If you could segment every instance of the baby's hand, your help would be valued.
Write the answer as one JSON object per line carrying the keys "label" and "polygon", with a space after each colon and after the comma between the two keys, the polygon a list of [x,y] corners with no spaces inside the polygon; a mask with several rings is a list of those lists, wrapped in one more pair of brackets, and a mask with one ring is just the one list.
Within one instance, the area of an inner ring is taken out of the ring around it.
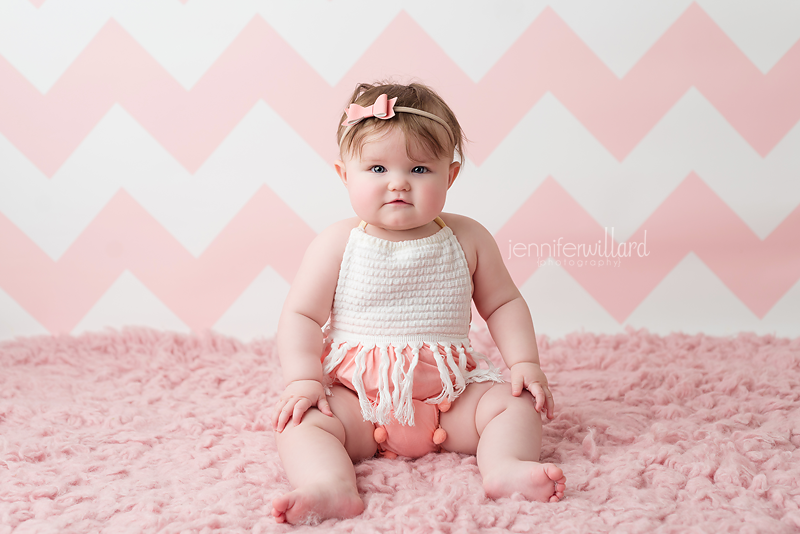
{"label": "baby's hand", "polygon": [[294,425],[299,424],[303,416],[308,409],[315,406],[325,415],[334,416],[327,400],[323,386],[318,380],[298,380],[289,383],[275,406],[273,416],[273,429],[281,433],[291,418]]}
{"label": "baby's hand", "polygon": [[535,398],[535,407],[537,411],[541,413],[543,408],[545,408],[548,419],[553,419],[554,402],[552,394],[548,386],[548,380],[538,364],[529,362],[519,362],[511,366],[511,375],[512,395],[517,396],[521,395],[523,388],[528,390]]}

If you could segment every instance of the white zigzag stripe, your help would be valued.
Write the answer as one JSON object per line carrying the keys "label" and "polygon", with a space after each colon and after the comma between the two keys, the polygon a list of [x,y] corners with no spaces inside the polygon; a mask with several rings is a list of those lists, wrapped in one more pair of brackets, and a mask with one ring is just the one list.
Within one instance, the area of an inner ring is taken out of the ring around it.
{"label": "white zigzag stripe", "polygon": [[768,72],[800,37],[800,2],[792,0],[764,0],[756,2],[732,2],[728,0],[698,0],[698,3],[760,70],[764,73]]}
{"label": "white zigzag stripe", "polygon": [[619,333],[624,328],[562,267],[554,265],[547,265],[538,268],[519,289],[529,307],[537,335],[560,336],[575,331],[580,328],[599,333]]}
{"label": "white zigzag stripe", "polygon": [[[421,0],[371,3],[368,9],[357,0],[311,0],[303,2],[270,2],[266,0],[243,0],[235,2],[192,0],[185,5],[157,0],[76,0],[69,2],[48,1],[38,10],[27,0],[5,0],[0,3],[0,54],[13,64],[38,90],[46,93],[109,18],[118,21],[183,86],[190,89],[251,19],[259,13],[328,83],[335,84],[373,42],[402,8],[406,10],[473,80],[479,80],[546,6],[550,5],[618,77],[624,75],[692,2],[688,0],[659,3],[624,0],[601,2],[587,0],[522,1],[468,4],[451,0],[433,3]],[[791,0],[773,0],[744,4],[725,0],[700,0],[699,4],[764,73],[800,38],[800,6]]]}
{"label": "white zigzag stripe", "polygon": [[468,164],[449,194],[446,209],[472,215],[493,232],[499,230],[547,176],[553,176],[601,225],[614,227],[621,240],[627,239],[690,172],[694,171],[763,239],[800,203],[800,183],[796,179],[800,169],[800,124],[796,125],[767,157],[761,158],[702,95],[692,88],[658,123],[623,162],[619,162],[550,94],[544,96],[479,168]]}
{"label": "white zigzag stripe", "polygon": [[48,330],[35,319],[20,305],[0,287],[0,341],[12,339],[19,336],[32,336],[49,334]]}
{"label": "white zigzag stripe", "polygon": [[620,0],[600,2],[589,0],[562,0],[551,2],[553,8],[570,27],[619,78],[623,77],[689,6],[693,0],[673,0],[669,2],[643,2],[635,0]]}
{"label": "white zigzag stripe", "polygon": [[758,319],[718,278],[696,255],[690,253],[669,273],[625,321],[621,325],[601,306],[561,267],[554,265],[543,265],[523,284],[520,290],[530,307],[537,333],[552,336],[561,336],[575,331],[578,326],[588,332],[607,333],[620,333],[628,326],[647,329],[655,333],[665,335],[676,330],[691,333],[704,332],[711,335],[731,335],[744,331],[793,337],[800,335],[800,323],[796,320],[800,313],[800,282],[787,292],[762,319]]}
{"label": "white zigzag stripe", "polygon": [[222,333],[246,341],[259,337],[270,337],[276,335],[278,322],[283,304],[291,286],[272,268],[268,266],[259,275],[241,294],[231,306],[215,324],[213,329]]}
{"label": "white zigzag stripe", "polygon": [[479,81],[502,56],[539,15],[546,6],[555,2],[516,0],[501,2],[474,2],[467,4],[458,0],[448,0],[432,2],[426,0],[404,1],[403,6],[409,14],[444,51],[473,81]]}
{"label": "white zigzag stripe", "polygon": [[[0,135],[0,174],[12,178],[0,180],[0,209],[53,259],[58,259],[120,187],[125,189],[193,254],[197,257],[265,182],[318,233],[333,221],[352,215],[346,192],[328,162],[324,161],[265,104],[259,101],[193,177],[120,107],[114,106],[51,180],[47,178]],[[450,191],[446,210],[469,214],[495,233],[550,174],[602,225],[615,227],[615,235],[624,240],[633,233],[690,171],[695,171],[761,238],[765,238],[800,201],[800,123],[765,158],[761,158],[696,90],[690,90],[622,163],[617,161],[551,94],[543,97],[480,168],[468,161],[460,178]]]}
{"label": "white zigzag stripe", "polygon": [[51,2],[39,10],[26,0],[11,0],[0,2],[0,54],[7,60],[35,86],[43,93],[49,89],[92,39],[108,19],[103,0],[87,1],[79,9],[64,2]]}
{"label": "white zigzag stripe", "polygon": [[97,301],[70,333],[77,335],[84,332],[100,330],[111,327],[119,329],[126,326],[141,326],[188,333],[192,330],[172,312],[169,308],[129,271],[124,271]]}
{"label": "white zigzag stripe", "polygon": [[625,322],[637,328],[644,327],[661,335],[676,331],[695,333],[702,332],[713,335],[729,335],[742,331],[751,331],[761,334],[777,333],[781,335],[794,337],[800,334],[800,282],[796,283],[773,307],[762,319],[758,319],[694,253],[689,253],[656,287],[639,305]]}
{"label": "white zigzag stripe", "polygon": [[352,215],[346,192],[331,165],[323,160],[264,103],[259,102],[196,173],[191,175],[121,108],[116,106],[106,115],[52,179],[48,179],[0,136],[0,160],[5,168],[0,173],[14,178],[0,180],[0,209],[53,259],[58,259],[117,191],[122,187],[131,195],[195,256],[199,255],[263,184],[267,185],[318,233],[332,222]]}
{"label": "white zigzag stripe", "polygon": [[[559,15],[618,77],[624,76],[644,54],[691,4],[693,0],[682,0],[666,2],[642,2],[638,0],[619,0],[600,2],[593,0],[557,0],[549,3]],[[696,0],[699,5],[763,73],[767,73],[800,37],[800,3],[789,0],[768,0],[761,2],[732,2],[728,0]]]}
{"label": "white zigzag stripe", "polygon": [[[0,52],[33,84],[42,92],[47,91],[103,25],[112,18],[118,22],[185,88],[191,88],[251,20],[260,13],[330,83],[339,78],[370,45],[396,15],[401,7],[377,4],[366,11],[363,5],[354,1],[333,3],[323,0],[298,3],[245,0],[230,2],[193,0],[184,5],[176,1],[146,0],[76,0],[70,3],[49,1],[37,10],[26,0],[4,0],[0,5]],[[349,24],[359,26],[359,31],[342,32]]]}

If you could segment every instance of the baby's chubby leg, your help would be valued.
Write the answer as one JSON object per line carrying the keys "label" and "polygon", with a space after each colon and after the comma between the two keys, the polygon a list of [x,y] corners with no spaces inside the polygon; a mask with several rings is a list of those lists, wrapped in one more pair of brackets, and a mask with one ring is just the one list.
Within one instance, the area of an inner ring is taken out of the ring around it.
{"label": "baby's chubby leg", "polygon": [[542,428],[540,414],[536,411],[533,397],[525,391],[518,397],[512,396],[510,384],[481,384],[471,384],[449,411],[441,414],[440,423],[447,433],[447,439],[442,445],[447,451],[476,454],[486,493],[491,498],[500,498],[519,492],[529,500],[554,502],[563,497],[567,481],[561,469],[553,464],[539,464]]}
{"label": "baby's chubby leg", "polygon": [[358,516],[365,508],[357,490],[353,463],[376,454],[377,446],[373,437],[373,424],[363,421],[357,397],[353,392],[340,386],[334,386],[332,396],[327,397],[334,417],[325,415],[315,408],[308,409],[299,425],[294,425],[290,422],[282,432],[276,433],[278,451],[290,482],[294,490],[274,499],[272,514],[277,522],[300,523],[309,523],[331,518],[344,518]]}

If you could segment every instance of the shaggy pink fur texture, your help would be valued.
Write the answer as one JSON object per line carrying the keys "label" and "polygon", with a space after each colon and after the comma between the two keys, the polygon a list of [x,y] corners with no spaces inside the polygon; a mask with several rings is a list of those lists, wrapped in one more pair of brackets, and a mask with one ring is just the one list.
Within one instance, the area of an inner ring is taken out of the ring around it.
{"label": "shaggy pink fur texture", "polygon": [[[506,532],[796,532],[800,531],[800,341],[743,335],[733,338],[679,335],[660,337],[639,330],[616,336],[574,335],[559,341],[540,340],[543,364],[556,396],[557,417],[545,425],[543,459],[560,464],[569,480],[566,499],[556,504],[529,503],[515,498],[490,501],[483,492],[475,458],[448,453],[411,460],[370,459],[356,467],[367,509],[361,517],[344,521],[327,521],[317,528],[276,525],[270,516],[270,499],[288,488],[268,422],[271,407],[282,386],[272,340],[245,345],[217,335],[192,336],[133,329],[117,333],[23,339],[0,345],[0,533],[157,532]],[[476,346],[498,359],[485,332],[475,332]]]}

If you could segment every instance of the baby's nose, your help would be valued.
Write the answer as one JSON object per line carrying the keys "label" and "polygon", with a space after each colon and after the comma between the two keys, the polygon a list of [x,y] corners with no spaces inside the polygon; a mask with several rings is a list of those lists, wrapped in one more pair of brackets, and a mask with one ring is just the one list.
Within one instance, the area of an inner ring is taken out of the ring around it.
{"label": "baby's nose", "polygon": [[399,176],[394,176],[389,180],[388,186],[391,191],[402,190],[410,190],[410,182],[403,177]]}

